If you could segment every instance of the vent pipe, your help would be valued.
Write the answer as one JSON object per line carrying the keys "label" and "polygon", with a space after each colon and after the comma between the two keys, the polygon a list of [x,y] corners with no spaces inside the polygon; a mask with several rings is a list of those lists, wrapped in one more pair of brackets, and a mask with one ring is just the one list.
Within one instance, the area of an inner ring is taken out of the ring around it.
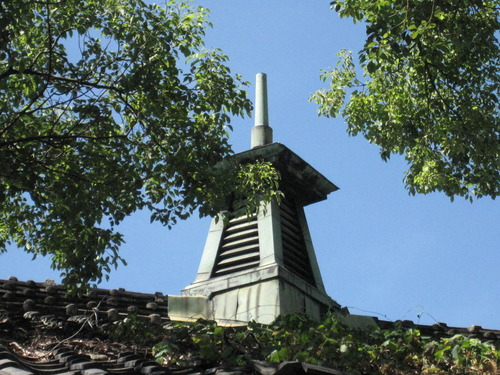
{"label": "vent pipe", "polygon": [[251,135],[251,149],[269,144],[273,142],[272,128],[269,126],[268,113],[267,86],[267,77],[265,73],[258,73],[256,76],[256,86],[255,109],[255,120]]}

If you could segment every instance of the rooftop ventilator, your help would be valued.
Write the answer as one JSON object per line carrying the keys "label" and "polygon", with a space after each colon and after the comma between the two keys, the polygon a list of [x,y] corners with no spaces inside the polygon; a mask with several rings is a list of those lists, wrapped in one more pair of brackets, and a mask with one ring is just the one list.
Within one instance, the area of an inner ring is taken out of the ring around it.
{"label": "rooftop ventilator", "polygon": [[193,318],[204,317],[223,322],[246,322],[254,320],[263,323],[270,323],[279,315],[294,313],[304,313],[317,320],[328,310],[338,311],[341,307],[326,294],[304,212],[304,206],[326,199],[327,195],[338,188],[297,155],[282,144],[273,142],[272,129],[269,125],[268,116],[266,75],[261,73],[256,76],[255,124],[251,136],[251,149],[234,156],[243,163],[261,160],[271,162],[281,175],[280,189],[285,193],[280,203],[271,202],[252,217],[232,215],[230,211],[226,213],[228,220],[212,220],[208,236],[196,278],[193,283],[184,289],[181,296],[168,301],[172,308],[169,314],[175,315],[175,311],[182,311]]}

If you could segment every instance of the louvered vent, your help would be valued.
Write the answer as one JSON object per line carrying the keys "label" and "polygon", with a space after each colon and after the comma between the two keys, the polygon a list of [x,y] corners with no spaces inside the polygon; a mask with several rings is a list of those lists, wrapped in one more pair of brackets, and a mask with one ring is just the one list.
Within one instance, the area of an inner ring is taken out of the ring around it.
{"label": "louvered vent", "polygon": [[283,257],[285,269],[286,268],[299,276],[306,281],[315,286],[316,286],[313,275],[311,266],[304,239],[302,230],[299,223],[296,206],[291,202],[286,200],[282,200],[280,206],[282,237]]}
{"label": "louvered vent", "polygon": [[225,275],[253,268],[258,266],[260,262],[259,242],[258,237],[257,220],[256,215],[250,219],[245,216],[237,218],[231,219],[224,230],[222,239],[212,277]]}

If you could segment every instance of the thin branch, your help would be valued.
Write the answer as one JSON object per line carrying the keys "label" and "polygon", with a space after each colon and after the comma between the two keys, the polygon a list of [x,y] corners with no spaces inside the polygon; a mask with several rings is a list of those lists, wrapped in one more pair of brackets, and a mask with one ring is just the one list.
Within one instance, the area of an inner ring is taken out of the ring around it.
{"label": "thin branch", "polygon": [[115,139],[124,139],[128,140],[128,137],[125,135],[98,136],[73,135],[48,135],[44,136],[35,136],[23,138],[19,138],[14,140],[8,141],[0,142],[0,147],[6,147],[21,143],[31,142],[33,141],[48,142],[58,140],[70,140],[79,139],[92,140]]}
{"label": "thin branch", "polygon": [[78,85],[92,87],[92,88],[109,90],[118,92],[122,91],[118,87],[114,86],[106,85],[88,81],[77,79],[60,76],[53,75],[48,73],[41,72],[31,69],[27,69],[23,71],[18,71],[20,70],[13,69],[15,74],[25,74],[43,77],[49,79],[47,80],[65,82]]}
{"label": "thin branch", "polygon": [[95,308],[92,309],[92,314],[88,316],[79,329],[72,335],[62,340],[56,345],[52,348],[52,352],[65,342],[66,342],[77,336],[83,329],[88,323],[92,328],[90,321],[91,322],[91,318],[95,318],[96,322],[98,321],[98,317],[97,313],[99,312],[99,308],[101,304],[104,300],[106,296],[104,296]]}

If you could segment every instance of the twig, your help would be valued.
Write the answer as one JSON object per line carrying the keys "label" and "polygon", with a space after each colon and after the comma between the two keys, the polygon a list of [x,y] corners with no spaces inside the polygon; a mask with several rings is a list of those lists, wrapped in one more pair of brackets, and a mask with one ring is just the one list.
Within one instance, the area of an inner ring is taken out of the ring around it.
{"label": "twig", "polygon": [[61,344],[70,340],[78,335],[83,329],[87,323],[92,327],[92,326],[89,322],[94,315],[97,323],[98,318],[97,313],[99,307],[104,300],[105,296],[104,296],[95,308],[93,308],[93,314],[89,315],[89,317],[84,321],[79,329],[74,334],[69,337],[62,340],[52,348],[52,352],[53,351],[58,348]]}

